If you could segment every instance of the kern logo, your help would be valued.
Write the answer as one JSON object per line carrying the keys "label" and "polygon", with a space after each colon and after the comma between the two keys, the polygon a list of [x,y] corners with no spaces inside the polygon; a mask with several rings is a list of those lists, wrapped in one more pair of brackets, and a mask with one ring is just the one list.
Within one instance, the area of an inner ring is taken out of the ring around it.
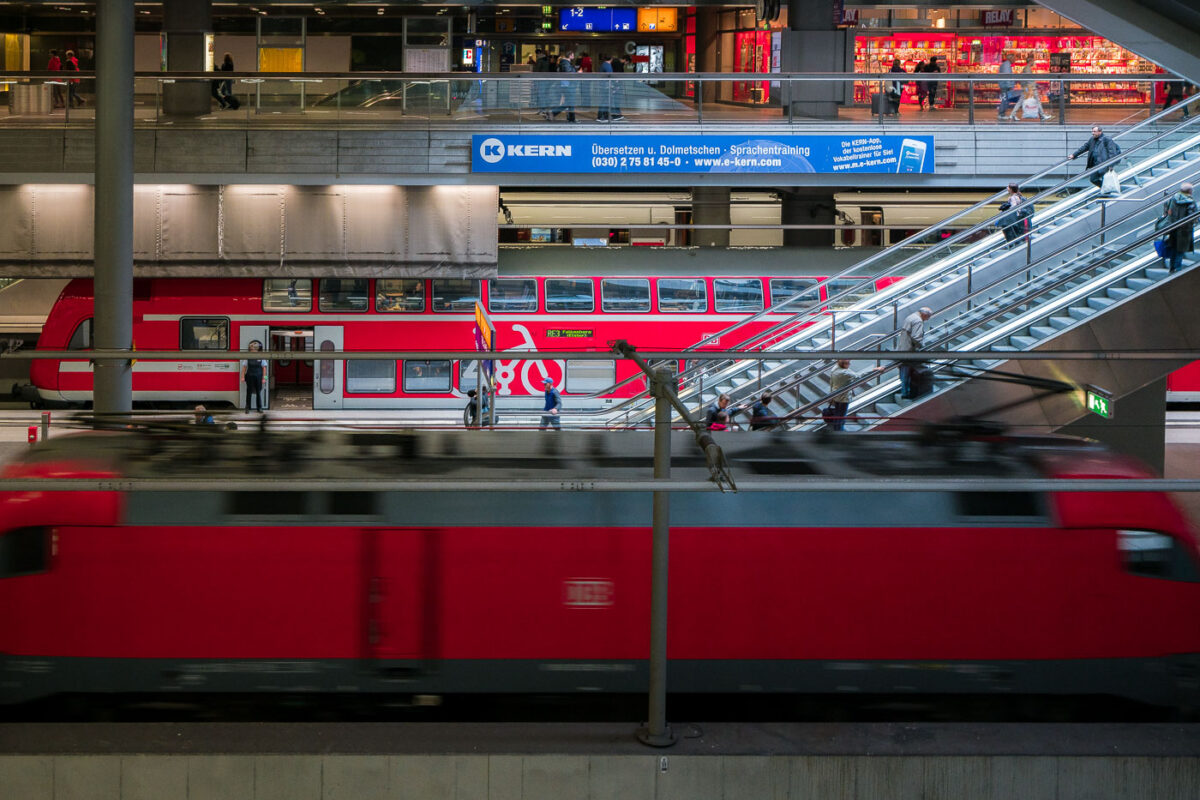
{"label": "kern logo", "polygon": [[504,145],[498,138],[489,138],[480,143],[480,156],[486,163],[493,164],[498,162],[504,157]]}

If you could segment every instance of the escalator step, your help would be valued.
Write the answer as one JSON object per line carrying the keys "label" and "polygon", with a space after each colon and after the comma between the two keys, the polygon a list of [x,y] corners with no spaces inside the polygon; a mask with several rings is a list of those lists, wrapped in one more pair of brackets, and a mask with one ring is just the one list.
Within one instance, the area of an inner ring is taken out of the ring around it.
{"label": "escalator step", "polygon": [[1110,298],[1106,297],[1093,296],[1086,299],[1088,306],[1097,311],[1102,310],[1112,305],[1114,301]]}

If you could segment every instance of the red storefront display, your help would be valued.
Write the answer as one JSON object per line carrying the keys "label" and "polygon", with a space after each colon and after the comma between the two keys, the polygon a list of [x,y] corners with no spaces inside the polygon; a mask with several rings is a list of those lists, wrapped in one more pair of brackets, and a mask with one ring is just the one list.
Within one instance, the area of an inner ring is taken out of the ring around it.
{"label": "red storefront display", "polygon": [[[888,72],[894,58],[899,58],[906,71],[911,72],[918,62],[934,56],[946,72],[996,73],[1005,54],[1009,55],[1015,73],[1021,73],[1029,64],[1036,73],[1112,74],[1112,83],[1077,85],[1070,90],[1069,102],[1083,105],[1112,104],[1145,104],[1151,100],[1151,83],[1120,80],[1122,75],[1160,71],[1153,63],[1101,37],[1080,36],[970,35],[958,33],[908,32],[877,36],[857,36],[855,42],[855,72]],[[984,104],[997,102],[998,86],[981,84],[976,87],[975,101]],[[862,81],[855,86],[855,103],[869,103],[869,94],[879,91],[878,87]],[[942,106],[965,102],[965,92],[945,92],[941,99]],[[905,83],[902,103],[916,103],[915,84]]]}
{"label": "red storefront display", "polygon": [[[737,32],[735,38],[736,52],[734,66],[734,73],[770,73],[771,31],[753,30]],[[769,100],[770,80],[734,81],[733,102],[764,103]]]}

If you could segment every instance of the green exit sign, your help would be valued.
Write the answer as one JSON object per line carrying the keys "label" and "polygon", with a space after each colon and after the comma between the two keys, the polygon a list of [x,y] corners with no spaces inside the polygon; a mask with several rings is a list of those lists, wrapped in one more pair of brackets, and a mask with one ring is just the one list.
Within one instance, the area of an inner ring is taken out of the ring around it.
{"label": "green exit sign", "polygon": [[544,16],[552,16],[552,6],[542,6],[542,12]]}
{"label": "green exit sign", "polygon": [[1109,394],[1093,388],[1086,388],[1086,406],[1087,410],[1104,418],[1112,418],[1114,409],[1112,399]]}

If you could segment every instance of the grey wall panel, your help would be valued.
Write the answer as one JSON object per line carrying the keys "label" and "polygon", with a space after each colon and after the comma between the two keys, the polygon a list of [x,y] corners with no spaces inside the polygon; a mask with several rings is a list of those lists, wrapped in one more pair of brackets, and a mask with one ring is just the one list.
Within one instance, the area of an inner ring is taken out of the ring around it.
{"label": "grey wall panel", "polygon": [[0,186],[0,220],[4,220],[4,224],[0,225],[0,258],[28,258],[33,249],[33,218],[29,211],[30,197],[36,189],[32,186]]}
{"label": "grey wall panel", "polygon": [[40,129],[34,134],[24,130],[8,128],[0,131],[0,170],[7,172],[18,172],[32,170],[41,170],[49,172],[63,171],[63,131]]}
{"label": "grey wall panel", "polygon": [[90,186],[58,186],[37,186],[24,195],[28,202],[27,211],[32,221],[32,252],[39,258],[49,260],[91,258],[94,226],[93,193]]}
{"label": "grey wall panel", "polygon": [[246,165],[249,172],[285,173],[290,172],[314,172],[329,173],[337,171],[337,143],[338,135],[336,130],[305,131],[275,130],[252,130],[247,133],[247,150]]}
{"label": "grey wall panel", "polygon": [[401,187],[391,186],[363,186],[359,187],[341,187],[344,196],[347,250],[359,259],[381,261],[407,258],[407,213],[408,191]]}
{"label": "grey wall panel", "polygon": [[[301,186],[268,186],[140,185],[135,188],[134,209],[135,267],[139,276],[232,275],[276,275],[283,277],[329,274],[382,275],[422,274],[426,275],[492,277],[497,265],[497,187]],[[82,185],[0,186],[0,217],[10,221],[0,228],[0,273],[4,276],[74,277],[91,275],[93,187]]]}
{"label": "grey wall panel", "polygon": [[157,130],[155,138],[155,155],[154,170],[158,172],[197,173],[241,173],[246,171],[247,131],[206,130]]}
{"label": "grey wall panel", "polygon": [[346,257],[344,191],[339,187],[305,187],[294,186],[286,188],[285,197],[285,251],[288,258],[333,260],[340,261]]}
{"label": "grey wall panel", "polygon": [[268,260],[273,259],[282,260],[284,224],[284,190],[276,187],[240,186],[226,188],[222,195],[222,245],[224,257],[230,259]]}
{"label": "grey wall panel", "polygon": [[159,258],[163,260],[216,260],[220,255],[219,236],[220,226],[219,187],[207,186],[163,186],[153,188],[159,194],[161,206],[160,217],[160,239]]}
{"label": "grey wall panel", "polygon": [[133,255],[135,260],[157,259],[159,255],[159,235],[161,228],[161,206],[160,187],[134,186],[133,222]]}

